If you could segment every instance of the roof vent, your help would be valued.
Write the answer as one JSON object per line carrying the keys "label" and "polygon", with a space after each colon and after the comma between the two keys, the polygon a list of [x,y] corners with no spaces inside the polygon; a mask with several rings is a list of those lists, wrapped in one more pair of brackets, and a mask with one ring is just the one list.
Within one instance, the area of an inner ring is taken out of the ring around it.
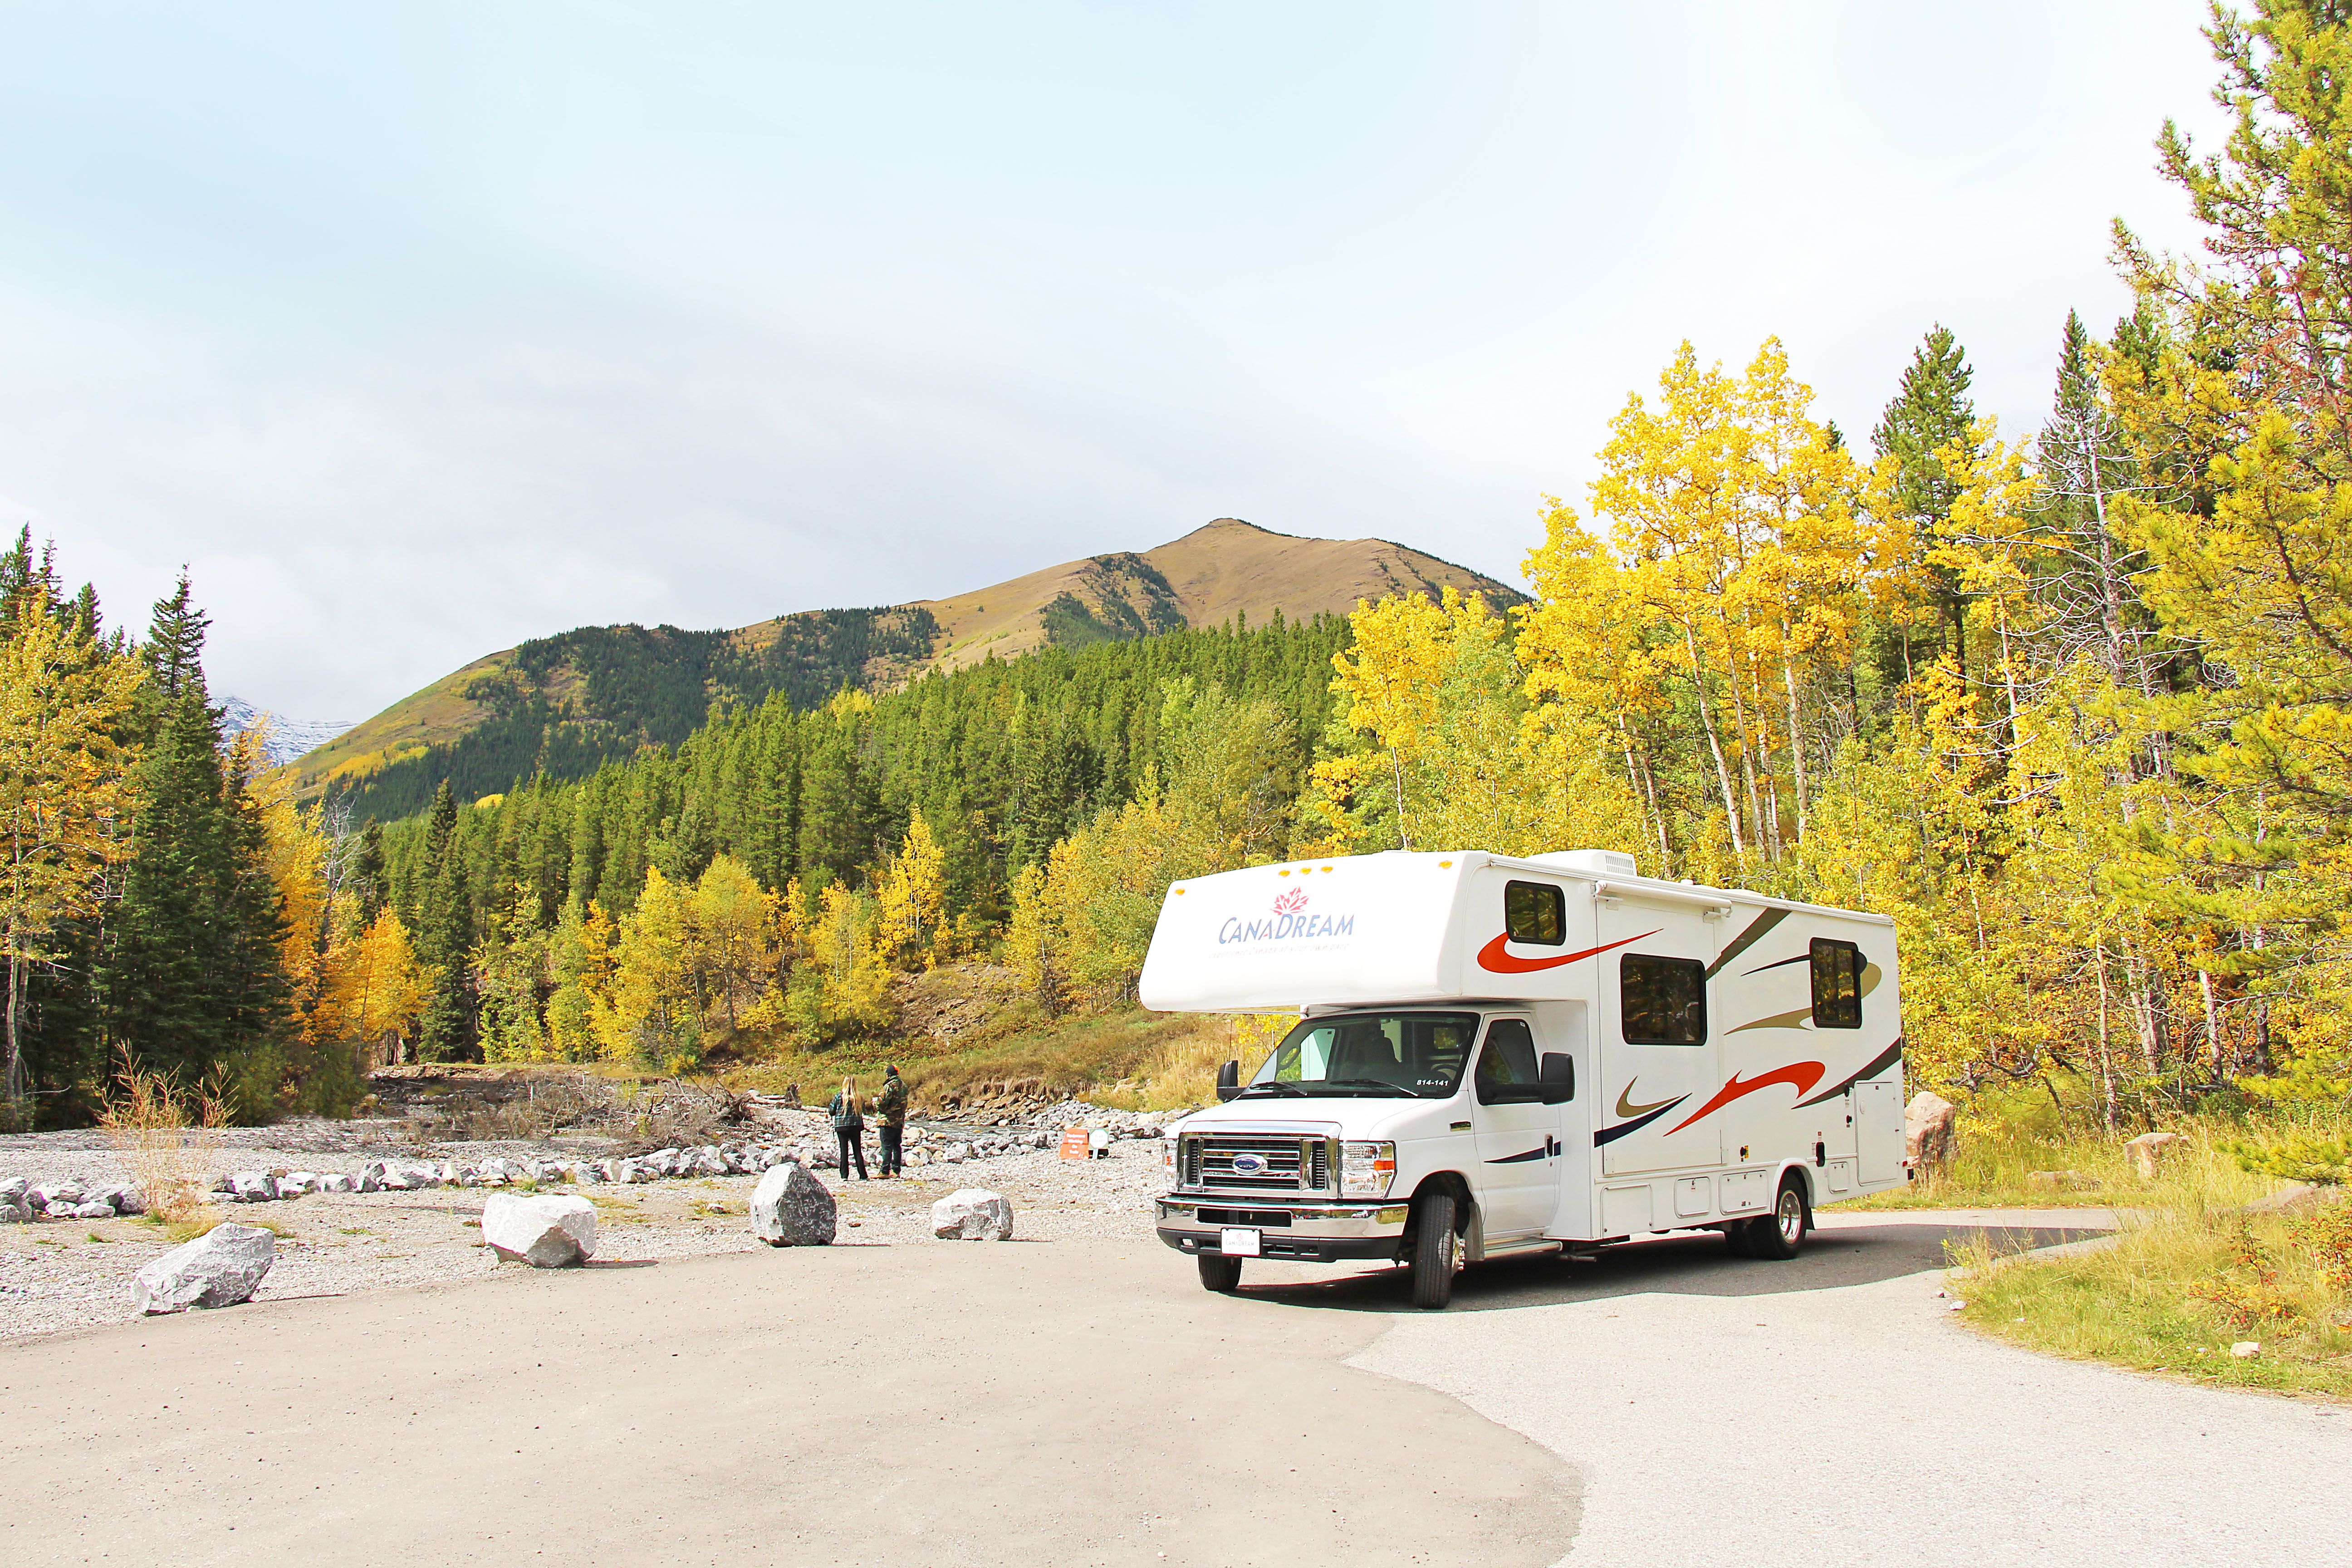
{"label": "roof vent", "polygon": [[1554,868],[1599,876],[1626,877],[1639,875],[1634,857],[1622,852],[1600,849],[1585,849],[1527,857],[1530,863]]}

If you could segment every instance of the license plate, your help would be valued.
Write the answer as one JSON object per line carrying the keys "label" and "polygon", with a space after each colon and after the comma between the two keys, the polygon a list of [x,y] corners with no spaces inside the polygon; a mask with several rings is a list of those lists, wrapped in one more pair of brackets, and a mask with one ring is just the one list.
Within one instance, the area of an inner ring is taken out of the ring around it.
{"label": "license plate", "polygon": [[1254,1228],[1223,1228],[1221,1234],[1221,1251],[1227,1257],[1261,1257],[1262,1232]]}

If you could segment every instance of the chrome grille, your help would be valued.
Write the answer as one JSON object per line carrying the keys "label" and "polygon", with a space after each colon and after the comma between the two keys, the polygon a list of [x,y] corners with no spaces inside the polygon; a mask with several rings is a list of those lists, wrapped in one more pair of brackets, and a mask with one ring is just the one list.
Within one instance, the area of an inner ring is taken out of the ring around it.
{"label": "chrome grille", "polygon": [[[1328,1140],[1288,1135],[1196,1135],[1183,1140],[1181,1165],[1183,1185],[1264,1193],[1328,1190],[1330,1177],[1330,1147]],[[1265,1169],[1248,1173],[1234,1169],[1236,1156],[1257,1155]]]}

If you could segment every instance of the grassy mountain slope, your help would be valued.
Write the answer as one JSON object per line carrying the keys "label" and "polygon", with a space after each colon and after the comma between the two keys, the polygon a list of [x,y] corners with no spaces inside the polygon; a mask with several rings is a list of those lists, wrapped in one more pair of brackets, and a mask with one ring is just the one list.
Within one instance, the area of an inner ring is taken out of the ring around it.
{"label": "grassy mountain slope", "polygon": [[1491,579],[1391,541],[1303,539],[1223,518],[1153,551],[1090,556],[946,599],[888,607],[801,612],[727,632],[631,626],[580,628],[474,660],[291,763],[306,794],[335,783],[368,816],[394,818],[422,808],[444,778],[466,799],[503,790],[519,776],[579,777],[643,744],[673,744],[702,722],[713,702],[754,703],[779,690],[797,707],[812,707],[845,687],[885,691],[919,676],[1054,647],[1074,647],[1245,619],[1252,625],[1350,611],[1358,600],[1451,587],[1485,593],[1499,607],[1524,596]]}

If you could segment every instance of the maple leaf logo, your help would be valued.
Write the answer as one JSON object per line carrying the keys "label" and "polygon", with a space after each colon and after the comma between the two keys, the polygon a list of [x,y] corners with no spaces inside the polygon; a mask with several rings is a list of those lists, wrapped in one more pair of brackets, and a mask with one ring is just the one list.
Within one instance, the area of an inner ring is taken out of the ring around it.
{"label": "maple leaf logo", "polygon": [[1303,889],[1293,888],[1278,896],[1272,904],[1273,912],[1278,915],[1288,915],[1297,914],[1307,907],[1308,899]]}

